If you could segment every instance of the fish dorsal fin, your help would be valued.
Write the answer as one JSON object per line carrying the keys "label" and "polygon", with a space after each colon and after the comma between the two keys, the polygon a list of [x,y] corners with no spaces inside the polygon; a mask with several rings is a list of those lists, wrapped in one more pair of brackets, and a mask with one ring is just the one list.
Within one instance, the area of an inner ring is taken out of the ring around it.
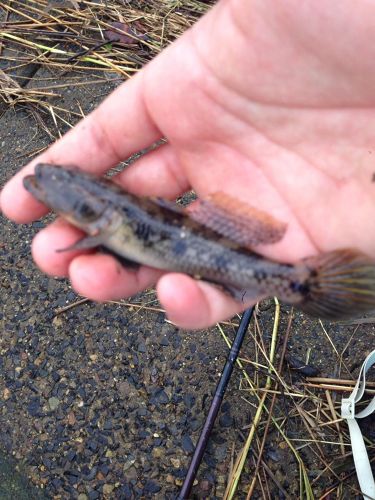
{"label": "fish dorsal fin", "polygon": [[187,208],[188,213],[192,219],[245,247],[250,247],[262,244],[272,244],[280,241],[283,237],[287,227],[285,223],[279,221],[269,214],[235,198],[222,192],[215,192],[204,199],[199,200]]}

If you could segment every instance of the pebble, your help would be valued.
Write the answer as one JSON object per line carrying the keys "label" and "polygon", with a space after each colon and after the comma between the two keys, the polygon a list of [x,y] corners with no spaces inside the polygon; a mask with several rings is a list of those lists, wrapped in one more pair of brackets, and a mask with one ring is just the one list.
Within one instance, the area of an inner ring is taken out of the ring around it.
{"label": "pebble", "polygon": [[219,424],[223,427],[227,428],[232,426],[233,424],[233,418],[229,412],[221,415],[219,419]]}
{"label": "pebble", "polygon": [[27,410],[30,416],[31,416],[35,417],[39,415],[40,411],[40,398],[38,397],[34,397],[30,398],[30,401],[27,406]]}
{"label": "pebble", "polygon": [[169,403],[169,399],[167,394],[164,389],[160,389],[150,398],[150,402],[153,404],[157,405],[161,404],[165,404]]}
{"label": "pebble", "polygon": [[48,399],[48,404],[51,411],[53,411],[57,409],[60,403],[60,400],[56,397],[52,397]]}
{"label": "pebble", "polygon": [[190,393],[185,393],[183,397],[183,400],[185,404],[188,408],[192,408],[194,406],[195,400],[196,399],[194,395]]}
{"label": "pebble", "polygon": [[181,442],[182,447],[185,452],[189,454],[193,453],[195,449],[194,445],[190,436],[188,435],[184,435]]}
{"label": "pebble", "polygon": [[147,481],[144,487],[144,491],[147,493],[153,494],[157,493],[161,490],[161,486],[156,482],[152,480],[147,480]]}
{"label": "pebble", "polygon": [[138,352],[142,353],[146,353],[147,351],[147,349],[145,343],[141,342],[139,343],[137,348]]}
{"label": "pebble", "polygon": [[104,484],[103,487],[103,494],[106,495],[110,495],[113,491],[115,488],[116,487],[112,484]]}
{"label": "pebble", "polygon": [[182,467],[181,466],[181,462],[179,458],[170,458],[170,461],[173,467],[178,468]]}

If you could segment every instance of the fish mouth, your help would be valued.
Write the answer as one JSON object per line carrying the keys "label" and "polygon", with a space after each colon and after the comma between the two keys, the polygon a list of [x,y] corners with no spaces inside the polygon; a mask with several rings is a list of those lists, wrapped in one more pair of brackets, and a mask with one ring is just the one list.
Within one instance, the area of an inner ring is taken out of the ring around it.
{"label": "fish mouth", "polygon": [[53,165],[40,163],[35,166],[34,174],[25,176],[23,180],[23,185],[29,192],[37,197],[40,196],[48,190],[55,188],[58,184],[60,188],[65,186],[62,185],[67,183],[67,172],[57,166]]}
{"label": "fish mouth", "polygon": [[69,179],[70,173],[57,166],[45,164],[38,164],[35,168],[35,173],[32,175],[27,175],[23,180],[23,185],[28,192],[39,201],[55,211],[61,214],[68,212],[72,209],[75,203],[83,194],[77,185],[70,185]]}
{"label": "fish mouth", "polygon": [[46,194],[45,191],[38,182],[36,175],[28,175],[23,178],[23,185],[26,190],[39,201],[43,203],[45,203]]}

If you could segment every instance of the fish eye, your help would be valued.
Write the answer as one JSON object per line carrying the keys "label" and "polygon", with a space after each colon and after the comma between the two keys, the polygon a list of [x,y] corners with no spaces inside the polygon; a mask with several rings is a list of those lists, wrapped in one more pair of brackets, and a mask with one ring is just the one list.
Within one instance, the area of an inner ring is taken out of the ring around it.
{"label": "fish eye", "polygon": [[94,209],[91,204],[86,201],[81,200],[80,199],[74,208],[74,212],[81,218],[82,217],[86,219],[94,219],[97,214],[97,213]]}
{"label": "fish eye", "polygon": [[85,217],[90,218],[95,217],[96,214],[92,207],[88,204],[87,203],[83,203],[81,208],[82,212],[82,213]]}

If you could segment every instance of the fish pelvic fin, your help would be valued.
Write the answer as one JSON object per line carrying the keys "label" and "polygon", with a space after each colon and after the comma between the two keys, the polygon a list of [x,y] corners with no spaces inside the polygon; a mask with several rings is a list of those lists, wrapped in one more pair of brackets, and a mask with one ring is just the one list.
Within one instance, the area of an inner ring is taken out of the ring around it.
{"label": "fish pelvic fin", "polygon": [[328,320],[339,320],[357,317],[362,314],[375,308],[375,261],[359,251],[352,249],[344,249],[326,253],[320,256],[304,259],[303,264],[308,268],[308,277],[302,286],[304,299],[298,306],[307,313]]}

